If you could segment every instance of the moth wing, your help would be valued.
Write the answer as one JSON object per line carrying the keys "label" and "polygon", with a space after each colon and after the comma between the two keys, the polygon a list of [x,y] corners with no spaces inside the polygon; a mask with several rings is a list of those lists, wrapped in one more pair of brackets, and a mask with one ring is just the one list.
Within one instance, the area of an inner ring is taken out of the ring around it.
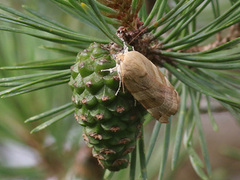
{"label": "moth wing", "polygon": [[179,103],[179,97],[177,92],[168,80],[154,64],[144,56],[140,53],[136,51],[132,51],[124,54],[121,65],[121,74],[123,78],[124,83],[126,87],[136,100],[140,102],[148,111],[154,117],[163,123],[167,123],[170,116],[174,114],[178,111]]}

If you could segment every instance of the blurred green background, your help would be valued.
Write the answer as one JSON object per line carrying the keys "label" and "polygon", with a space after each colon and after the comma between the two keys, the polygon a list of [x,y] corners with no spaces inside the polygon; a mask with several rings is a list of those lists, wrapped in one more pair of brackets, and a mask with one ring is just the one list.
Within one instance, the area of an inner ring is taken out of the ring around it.
{"label": "blurred green background", "polygon": [[[44,179],[47,177],[50,179],[71,179],[72,174],[76,174],[75,167],[77,156],[80,149],[84,147],[81,136],[81,128],[75,121],[73,115],[68,117],[43,131],[31,135],[30,132],[38,123],[25,124],[23,121],[30,117],[58,106],[65,104],[71,100],[71,92],[67,85],[62,85],[14,97],[4,99],[0,99],[0,179],[15,179],[19,180],[24,179]],[[240,143],[239,139],[240,129],[230,114],[224,111],[213,113],[219,126],[219,132],[213,131],[209,122],[207,114],[202,114],[203,123],[210,155],[210,159],[213,169],[213,179],[219,180],[236,179],[240,179]],[[55,58],[65,56],[45,49],[41,46],[56,46],[56,44],[48,42],[24,35],[17,34],[6,32],[0,32],[0,66],[9,66],[26,62]],[[17,9],[21,9],[21,5],[25,4],[53,19],[77,31],[80,31],[85,34],[98,35],[99,32],[95,31],[64,13],[60,9],[56,7],[48,0],[0,0],[1,3]],[[198,179],[198,177],[193,170],[188,158],[182,152],[182,159],[176,171],[172,172],[169,163],[166,170],[165,177],[167,179],[185,180]],[[148,168],[148,173],[149,179],[156,179],[159,168],[158,160],[161,155],[162,146],[161,142],[164,132],[161,132],[159,138]],[[25,74],[25,71],[4,71],[0,70],[0,78]],[[145,127],[146,149],[148,140],[151,134],[154,122]],[[115,174],[113,179],[127,179],[128,175],[127,169]],[[206,16],[198,21],[203,24],[211,18]],[[172,140],[174,139],[175,129],[174,124],[171,133]],[[203,109],[206,105],[202,103]],[[209,12],[212,9],[208,8]],[[170,148],[170,154],[172,153]]]}

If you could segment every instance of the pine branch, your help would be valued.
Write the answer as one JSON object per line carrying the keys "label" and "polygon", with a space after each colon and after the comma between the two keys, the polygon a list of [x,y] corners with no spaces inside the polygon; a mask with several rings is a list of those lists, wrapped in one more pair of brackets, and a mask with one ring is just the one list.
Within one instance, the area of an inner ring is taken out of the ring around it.
{"label": "pine branch", "polygon": [[[92,36],[74,31],[62,22],[58,22],[27,6],[22,6],[26,13],[0,4],[1,12],[0,19],[3,23],[0,27],[0,31],[22,34],[38,38],[55,44],[41,46],[45,49],[60,53],[63,58],[48,59],[40,61],[20,64],[13,66],[0,67],[0,72],[21,71],[27,70],[27,75],[16,75],[0,79],[0,85],[3,89],[0,93],[0,97],[9,97],[27,93],[59,85],[69,84],[74,90],[74,95],[72,101],[76,104],[76,108],[88,115],[96,114],[101,117],[102,106],[97,106],[92,114],[81,106],[86,100],[79,95],[83,87],[89,90],[92,82],[97,90],[103,81],[111,85],[113,79],[106,79],[110,76],[102,76],[98,83],[97,79],[72,84],[73,77],[87,74],[92,70],[96,73],[94,67],[100,68],[102,62],[108,61],[111,56],[115,57],[116,53],[123,52],[123,44],[141,53],[156,65],[166,69],[171,82],[181,97],[181,103],[179,111],[175,142],[173,148],[172,169],[176,169],[182,153],[180,149],[183,142],[185,150],[196,173],[203,179],[208,179],[211,175],[211,168],[207,151],[207,144],[204,137],[200,115],[199,104],[204,93],[207,99],[207,111],[214,131],[218,129],[217,124],[213,117],[209,98],[215,98],[230,112],[236,117],[237,122],[240,122],[240,82],[239,78],[240,56],[236,49],[240,42],[240,16],[239,1],[230,1],[232,5],[222,13],[219,1],[205,0],[179,0],[170,1],[162,0],[151,1],[133,0],[124,1],[92,0],[51,0],[60,10],[90,27],[98,30],[105,38],[99,38],[99,34]],[[161,125],[158,121],[151,133],[147,155],[145,151],[144,136],[139,140],[139,150],[140,164],[136,156],[136,148],[132,153],[129,177],[134,180],[136,172],[141,171],[142,178],[152,177],[148,168],[154,160],[151,156],[157,157],[154,153],[154,149],[158,146],[157,140]],[[50,118],[36,127],[30,132],[38,132],[74,113],[72,103],[66,103],[62,105],[27,119],[25,122],[34,122],[46,118]],[[172,132],[170,132],[171,124],[175,123],[174,119],[172,122],[166,125],[164,137],[162,143],[162,154],[159,172],[159,179],[163,179],[164,171],[166,169],[168,153]],[[75,57],[80,50],[87,58],[91,58],[92,64],[85,61],[81,65],[87,64],[86,73],[81,70],[81,66],[75,66]],[[210,4],[212,9],[213,19],[199,28],[199,19]],[[102,89],[95,99],[91,99],[89,106],[94,102],[103,101],[101,95],[112,94],[112,103],[115,99],[115,87],[109,90]],[[100,50],[94,55],[88,56],[89,50],[85,50],[91,42],[102,43]],[[91,122],[84,124],[86,119],[75,111],[77,121],[90,128],[84,131],[91,131]],[[204,161],[203,163],[195,148],[195,142],[198,142],[194,134],[196,130]],[[90,140],[97,144],[100,138],[109,138],[107,133],[102,137],[98,134],[93,134]],[[93,61],[106,50],[112,54],[104,57],[101,62]],[[123,176],[106,171],[104,179],[109,179]],[[21,174],[26,171],[30,173],[28,177],[36,177],[31,175],[30,171],[39,172],[34,169],[15,169]],[[151,123],[152,116],[148,114],[143,124],[145,128]],[[103,125],[103,129],[107,131],[114,121],[114,117],[111,122]],[[66,122],[67,127],[63,128],[70,137],[70,122]],[[100,165],[106,157],[96,154]],[[186,103],[189,96],[191,100],[191,105],[188,109]],[[4,168],[0,167],[0,172],[9,173]],[[57,134],[50,127],[49,131],[53,134]],[[113,106],[108,109],[108,117],[110,109],[113,112]],[[125,160],[120,159],[116,164],[121,163]],[[45,162],[50,168],[52,163]],[[76,144],[77,149],[79,140],[77,139]],[[87,135],[84,140],[89,141]],[[60,146],[64,149],[62,141]],[[113,127],[116,132],[118,127]],[[111,142],[115,142],[116,136]],[[205,167],[208,174],[204,172]],[[120,91],[120,95],[125,94]],[[125,126],[119,124],[121,128]]]}

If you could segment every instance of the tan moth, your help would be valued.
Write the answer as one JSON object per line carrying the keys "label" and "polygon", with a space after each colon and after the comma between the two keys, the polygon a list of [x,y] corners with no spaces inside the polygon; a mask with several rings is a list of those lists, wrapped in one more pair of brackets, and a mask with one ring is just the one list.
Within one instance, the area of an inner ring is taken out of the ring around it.
{"label": "tan moth", "polygon": [[162,123],[167,123],[170,116],[175,114],[178,110],[179,106],[179,100],[180,102],[179,96],[177,92],[167,79],[162,73],[157,66],[155,66],[152,62],[139,52],[135,51],[130,51],[123,54],[118,54],[115,58],[119,60],[118,71],[119,75],[122,82],[128,90],[134,97],[134,98],[144,106],[151,115]]}

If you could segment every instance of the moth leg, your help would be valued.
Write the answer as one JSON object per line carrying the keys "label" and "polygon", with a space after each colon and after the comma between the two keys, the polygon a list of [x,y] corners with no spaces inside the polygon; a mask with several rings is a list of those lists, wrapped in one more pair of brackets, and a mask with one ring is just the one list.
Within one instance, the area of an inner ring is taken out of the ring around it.
{"label": "moth leg", "polygon": [[115,66],[115,67],[107,69],[102,69],[101,72],[109,71],[111,73],[117,70],[117,66]]}
{"label": "moth leg", "polygon": [[[117,73],[119,77],[119,85],[117,90],[115,94],[116,97],[117,95],[118,94],[120,90],[122,85],[122,82],[123,78],[122,80],[121,69],[121,64],[117,64],[116,66],[117,70]],[[123,87],[123,93],[124,91],[124,85]]]}
{"label": "moth leg", "polygon": [[116,97],[119,92],[121,88],[121,83],[122,85],[121,79],[119,79],[119,85],[117,90],[115,94]]}
{"label": "moth leg", "polygon": [[138,100],[134,99],[134,104],[135,108],[137,105],[137,101]]}

